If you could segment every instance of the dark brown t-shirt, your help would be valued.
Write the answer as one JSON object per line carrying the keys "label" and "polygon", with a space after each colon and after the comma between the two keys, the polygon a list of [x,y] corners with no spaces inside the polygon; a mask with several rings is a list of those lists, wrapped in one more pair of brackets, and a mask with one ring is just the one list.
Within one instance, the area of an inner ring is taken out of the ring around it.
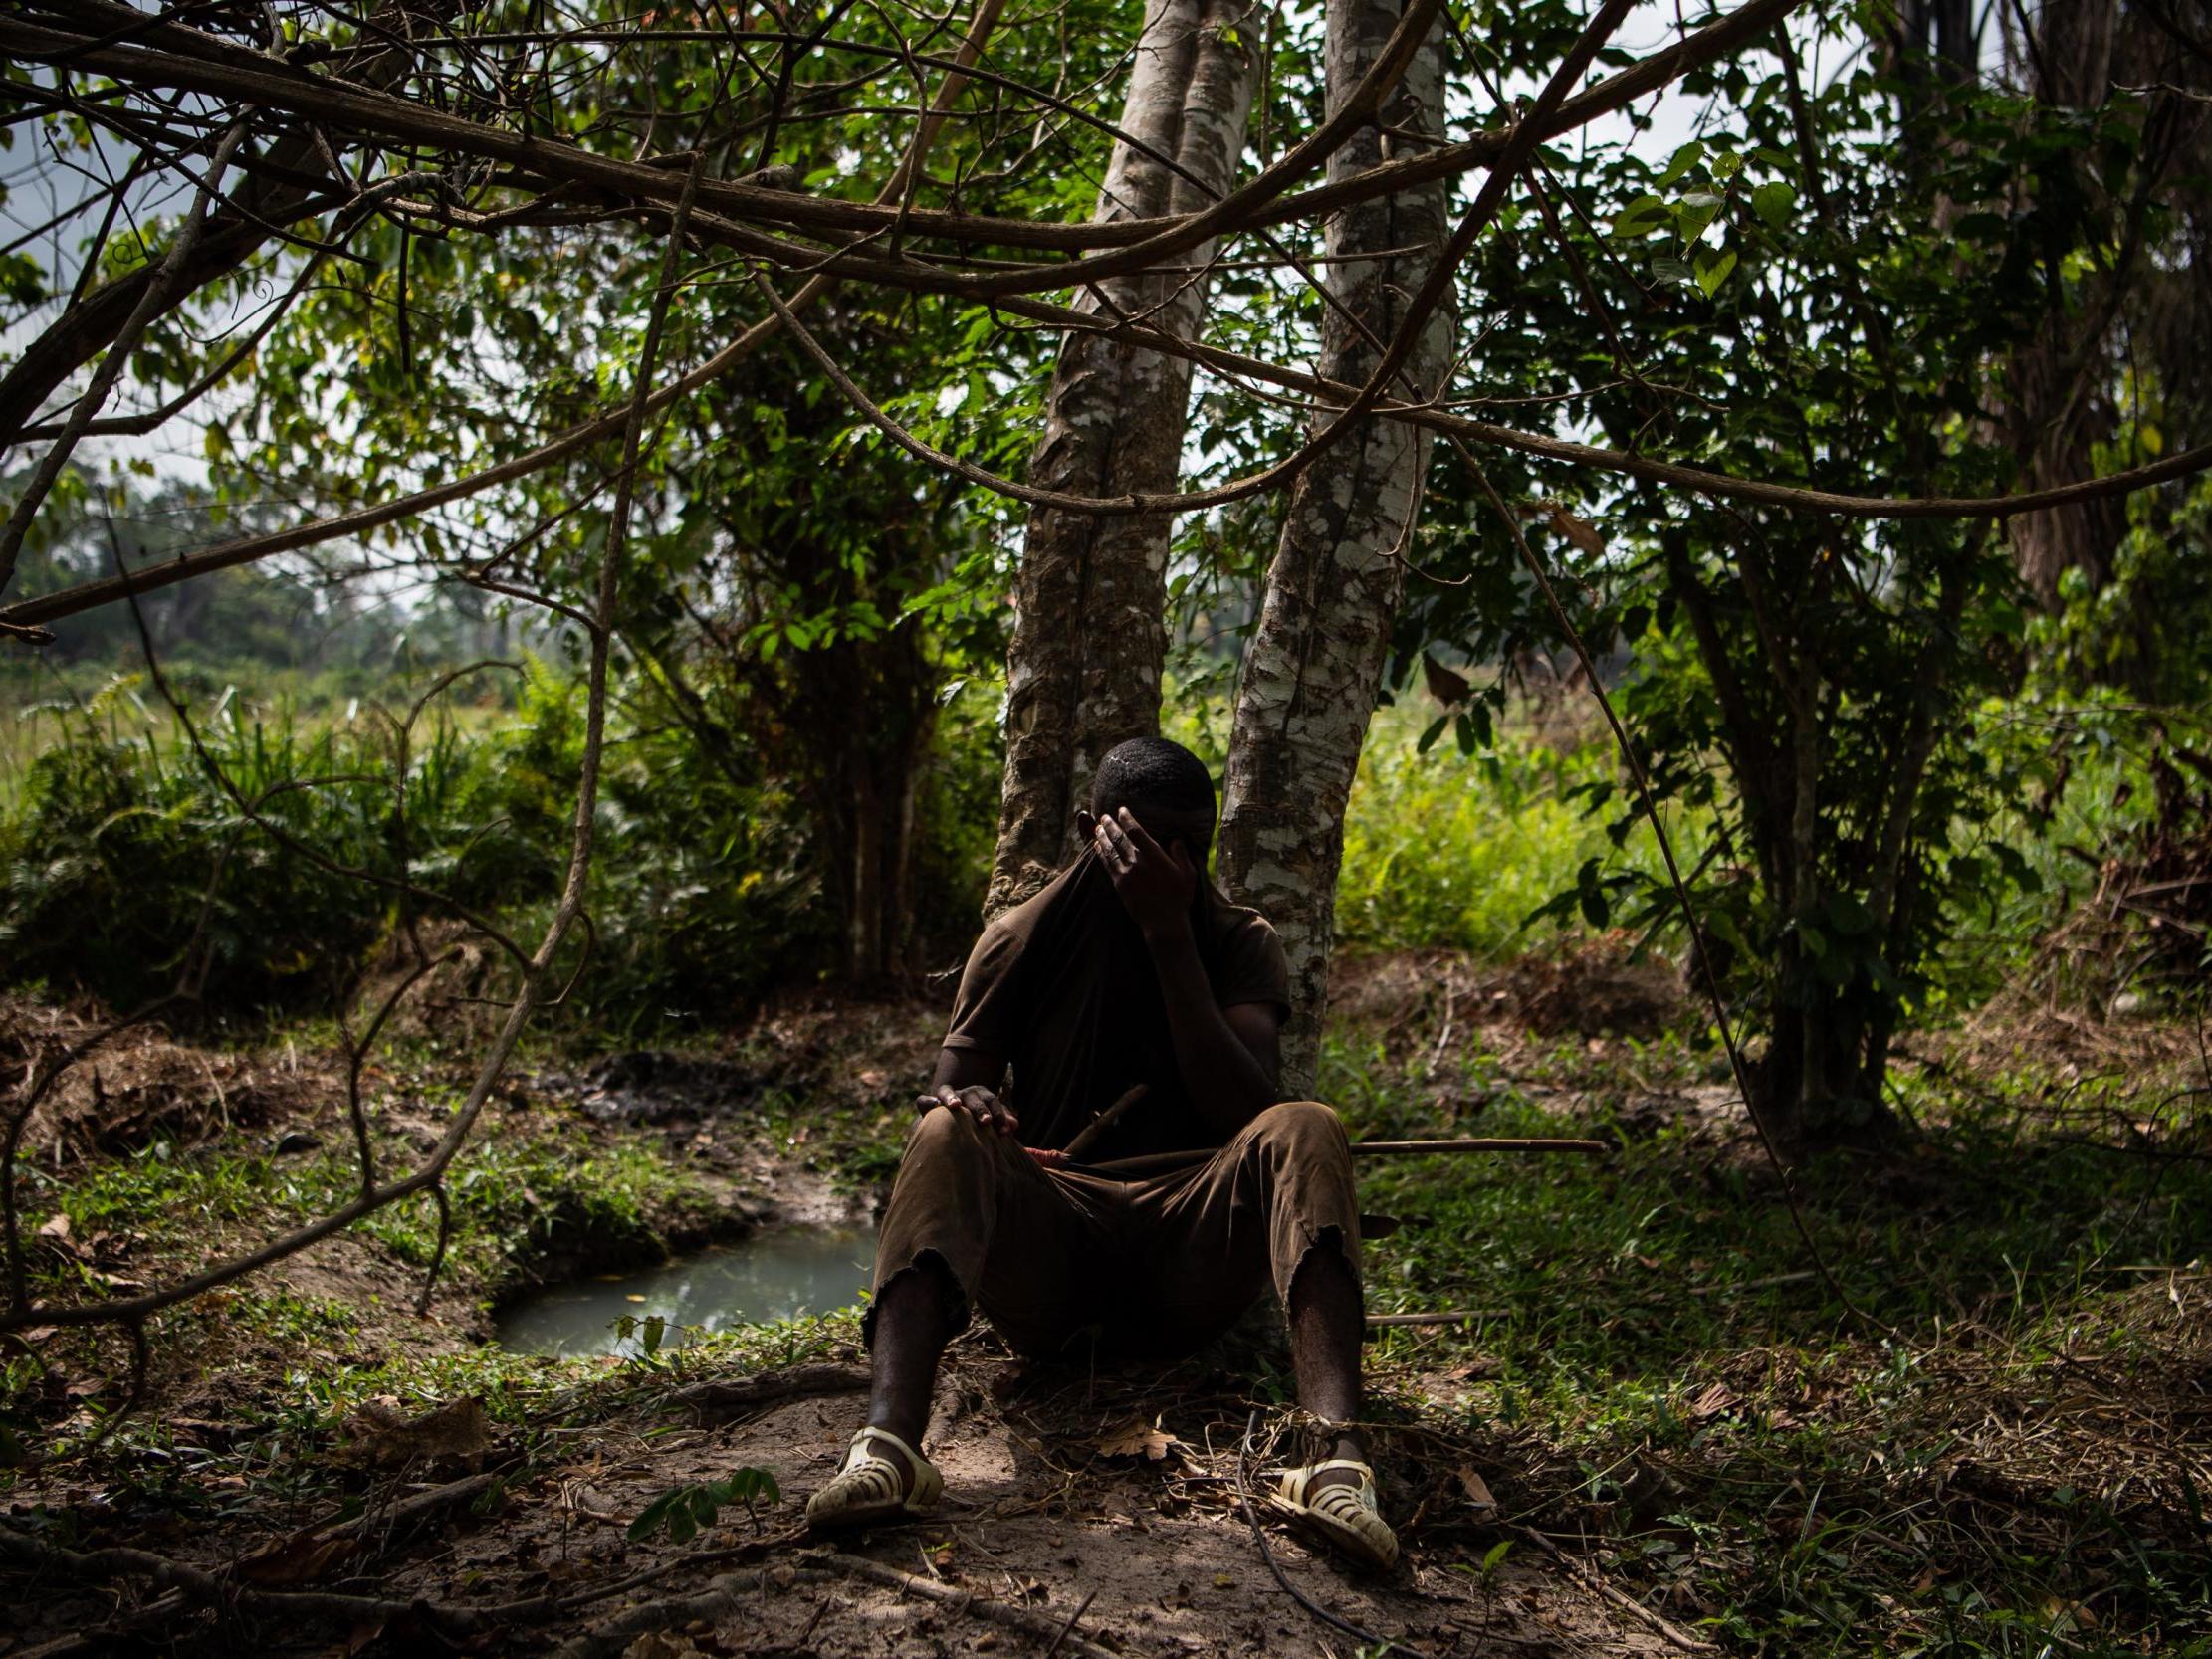
{"label": "dark brown t-shirt", "polygon": [[[1142,1084],[1144,1097],[1080,1154],[1088,1163],[1216,1143],[1193,1110],[1179,1075],[1160,985],[1141,933],[1127,914],[1102,863],[1088,849],[1038,894],[990,923],[970,955],[944,1047],[998,1055],[1012,1070],[1003,1098],[1020,1118],[1020,1139],[1031,1147],[1064,1148],[1096,1116]],[[1257,911],[1232,905],[1206,882],[1193,911],[1198,949],[1217,1007],[1260,1002],[1288,1017],[1288,981],[1285,955],[1271,925]]]}

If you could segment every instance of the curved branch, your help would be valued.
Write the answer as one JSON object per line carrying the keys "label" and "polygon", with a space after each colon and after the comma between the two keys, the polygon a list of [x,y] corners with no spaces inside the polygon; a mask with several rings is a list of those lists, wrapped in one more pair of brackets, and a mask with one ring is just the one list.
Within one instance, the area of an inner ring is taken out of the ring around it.
{"label": "curved branch", "polygon": [[[1288,188],[1326,158],[1309,150],[1327,132],[1330,150],[1346,135],[1333,120],[1238,192],[1196,214],[1170,218],[1062,224],[833,199],[733,181],[704,185],[700,205],[751,222],[779,223],[825,234],[868,235],[898,231],[961,243],[1063,252],[1113,246],[1117,261],[1143,250],[1139,265],[1156,263],[1228,231],[1277,224],[1331,212],[1423,182],[1496,164],[1520,135],[1515,126],[1294,195]],[[156,84],[254,103],[391,138],[505,161],[532,172],[646,202],[669,203],[679,190],[670,168],[620,160],[431,110],[395,95],[359,90],[225,43],[219,62],[154,48],[117,46],[84,53],[85,66],[126,82]],[[1535,142],[1556,138],[1733,50],[1787,16],[1803,0],[1752,0],[1745,6],[1530,120]],[[1042,292],[1128,268],[1077,261],[994,279],[994,293]],[[0,21],[0,45],[21,56],[41,60],[84,45],[80,38],[47,27]],[[839,266],[844,271],[905,262],[853,261]]]}
{"label": "curved branch", "polygon": [[538,947],[525,967],[521,987],[445,1136],[417,1167],[396,1181],[367,1187],[349,1203],[257,1249],[164,1288],[106,1303],[45,1306],[17,1302],[0,1316],[0,1332],[41,1324],[68,1326],[141,1323],[148,1316],[238,1279],[335,1233],[394,1201],[437,1186],[475,1128],[530,1017],[541,1004],[553,963],[583,910],[595,838],[597,800],[604,746],[609,662],[628,517],[628,494],[640,459],[654,366],[677,282],[677,268],[700,169],[696,159],[687,189],[678,205],[641,352],[635,390],[624,416],[623,492],[600,564],[592,615],[584,733],[568,865],[561,893]]}
{"label": "curved branch", "polygon": [[0,533],[0,593],[11,583],[23,541],[49,492],[115,385],[147,324],[168,306],[181,284],[231,160],[251,127],[251,109],[235,119],[216,149],[183,224],[160,267],[110,347],[92,381],[24,489]]}

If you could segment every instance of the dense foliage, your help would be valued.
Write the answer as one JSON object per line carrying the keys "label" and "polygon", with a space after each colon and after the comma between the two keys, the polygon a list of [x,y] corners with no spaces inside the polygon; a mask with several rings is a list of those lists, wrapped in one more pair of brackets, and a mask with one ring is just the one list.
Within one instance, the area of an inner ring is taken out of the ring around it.
{"label": "dense foliage", "polygon": [[[556,893],[565,863],[581,726],[580,689],[564,675],[539,665],[516,692],[464,681],[405,725],[412,699],[311,712],[232,691],[195,724],[205,749],[196,753],[140,678],[102,691],[20,769],[0,824],[0,949],[7,981],[95,993],[121,1010],[187,987],[177,1019],[342,1008],[419,926],[444,942],[459,922],[480,917],[519,936]],[[807,817],[784,786],[735,781],[678,727],[643,723],[617,730],[599,821],[599,865],[588,967],[574,995],[583,1027],[692,1029],[729,1023],[766,990],[834,969],[838,944],[819,901],[821,875]],[[960,947],[981,894],[975,799],[995,777],[988,742],[967,741],[920,771],[917,860],[929,883],[917,912],[923,946],[940,954]]]}
{"label": "dense foliage", "polygon": [[[2182,48],[2148,11],[2050,6],[1978,59],[1931,24],[1817,8],[1540,153],[1458,275],[1468,413],[1778,486],[1868,497],[1978,496],[2141,462],[2195,438],[2210,400],[2194,263],[2207,227],[2206,120],[2162,82]],[[1880,1130],[1886,1056],[1901,1019],[1944,1000],[1954,942],[2012,914],[2050,873],[2027,844],[2087,732],[2073,706],[2115,683],[2150,705],[2201,697],[2207,488],[2183,481],[2070,518],[1882,519],[1760,502],[1484,444],[1438,451],[1386,697],[1446,699],[1423,739],[1490,760],[1476,782],[1518,800],[1534,774],[1494,733],[1509,681],[1573,658],[1523,559],[1545,564],[1632,729],[1730,997],[1762,1042],[1759,1092],[1779,1123],[1818,1136]],[[648,421],[619,616],[622,720],[602,908],[610,986],[637,928],[666,943],[607,1004],[626,1020],[719,1005],[770,970],[875,979],[943,964],[990,808],[993,704],[1020,508],[895,446],[786,332]],[[186,398],[205,486],[165,476],[124,538],[106,520],[149,462],[125,443],[58,485],[19,579],[32,592],[174,547],[163,514],[201,535],[350,509],[516,458],[635,387],[670,211],[602,215],[462,156],[407,198],[346,209],[341,252],[253,236],[130,360],[138,407]],[[658,12],[621,34],[535,34],[532,7],[491,6],[399,73],[442,96],[513,80],[496,119],[545,141],[863,205],[895,180],[915,203],[1038,224],[1092,212],[1132,37],[1130,8],[1087,4],[1003,26],[912,178],[908,110],[949,64],[958,24],[835,7],[725,37]],[[186,585],[146,608],[161,653],[190,657],[217,606],[274,659],[320,628],[314,667],[369,662],[379,609],[424,637],[419,662],[524,651],[571,662],[617,482],[604,444],[370,536],[332,567]],[[189,856],[143,850],[165,921],[116,985],[158,978],[188,929],[187,877],[237,841],[241,868],[316,890],[332,867],[392,871],[384,782],[286,790],[301,846],[274,843],[176,754],[41,761],[18,823],[10,901],[23,954],[124,836],[172,825]],[[1483,879],[1481,796],[1356,846],[1346,885],[1349,938],[1501,943],[1528,912],[1684,945],[1633,777],[1588,754],[1563,781],[1600,824],[1528,892]],[[1021,472],[1042,410],[1054,337],[950,283],[828,285],[804,325],[915,438],[1003,476]],[[455,765],[534,778],[530,800],[472,786],[420,845],[440,848],[442,903],[518,913],[543,900],[560,823],[551,705],[523,713],[546,763],[516,763],[499,735]],[[1281,507],[1269,494],[1180,522],[1168,582],[1183,718],[1203,721],[1230,685]],[[1323,304],[1307,269],[1320,229],[1301,220],[1224,244],[1209,338],[1284,365],[1311,357]],[[1564,0],[1452,8],[1444,32],[1455,130],[1550,72],[1588,20]],[[770,322],[757,267],[717,230],[684,252],[661,358],[664,380]],[[1297,447],[1308,412],[1247,377],[1201,375],[1185,452],[1197,482],[1251,472]],[[62,312],[75,280],[147,271],[180,209],[175,196],[115,231],[9,257],[11,316],[27,327]],[[1247,161],[1276,160],[1322,104],[1320,16],[1274,16]],[[254,789],[394,761],[327,731],[263,748],[229,737]],[[385,889],[315,928],[342,978],[405,914]],[[69,155],[98,149],[96,122],[38,102],[41,70],[15,71],[21,119]],[[359,21],[307,5],[280,18],[303,53],[353,53]],[[2109,78],[2083,86],[2039,40],[2109,24]],[[1996,715],[2032,688],[2066,730],[2038,751]],[[278,932],[244,1000],[279,998],[298,971]],[[70,642],[89,661],[131,639],[112,610]],[[1381,753],[1364,791],[1384,799],[1403,760]]]}

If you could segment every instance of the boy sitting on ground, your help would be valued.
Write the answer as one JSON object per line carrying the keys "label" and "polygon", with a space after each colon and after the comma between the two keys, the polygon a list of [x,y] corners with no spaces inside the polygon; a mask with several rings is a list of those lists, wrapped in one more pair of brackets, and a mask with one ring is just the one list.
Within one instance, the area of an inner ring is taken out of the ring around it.
{"label": "boy sitting on ground", "polygon": [[[1321,1536],[1361,1563],[1387,1568],[1398,1556],[1358,1428],[1363,1308],[1358,1269],[1358,1216],[1347,1136],[1328,1106],[1278,1100],[1278,1037],[1289,999],[1285,958],[1271,925],[1255,911],[1230,905],[1205,877],[1215,824],[1214,783],[1196,755],[1163,738],[1124,742],[1103,758],[1075,824],[1083,851],[1038,894],[991,922],[975,947],[882,1223],[873,1295],[864,1323],[874,1370],[869,1410],[839,1473],[808,1501],[808,1524],[826,1530],[929,1513],[943,1481],[920,1449],[941,1352],[979,1306],[1017,1351],[1058,1356],[1087,1342],[1105,1353],[1185,1355],[1221,1333],[1271,1286],[1287,1311],[1300,1406],[1327,1426],[1331,1456],[1282,1474],[1277,1491]],[[1100,1164],[1186,1149],[1201,1155],[1174,1171],[1123,1178]]]}

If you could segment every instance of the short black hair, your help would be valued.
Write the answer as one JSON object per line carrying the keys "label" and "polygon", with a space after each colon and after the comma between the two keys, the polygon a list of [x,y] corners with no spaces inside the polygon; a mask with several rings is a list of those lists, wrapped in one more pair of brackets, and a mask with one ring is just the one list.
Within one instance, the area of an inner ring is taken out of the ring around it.
{"label": "short black hair", "polygon": [[1176,814],[1204,814],[1211,831],[1216,809],[1214,781],[1206,766],[1192,751],[1167,738],[1151,736],[1130,739],[1114,747],[1101,759],[1090,781],[1089,809],[1099,817],[1125,805],[1140,815],[1146,806]]}

